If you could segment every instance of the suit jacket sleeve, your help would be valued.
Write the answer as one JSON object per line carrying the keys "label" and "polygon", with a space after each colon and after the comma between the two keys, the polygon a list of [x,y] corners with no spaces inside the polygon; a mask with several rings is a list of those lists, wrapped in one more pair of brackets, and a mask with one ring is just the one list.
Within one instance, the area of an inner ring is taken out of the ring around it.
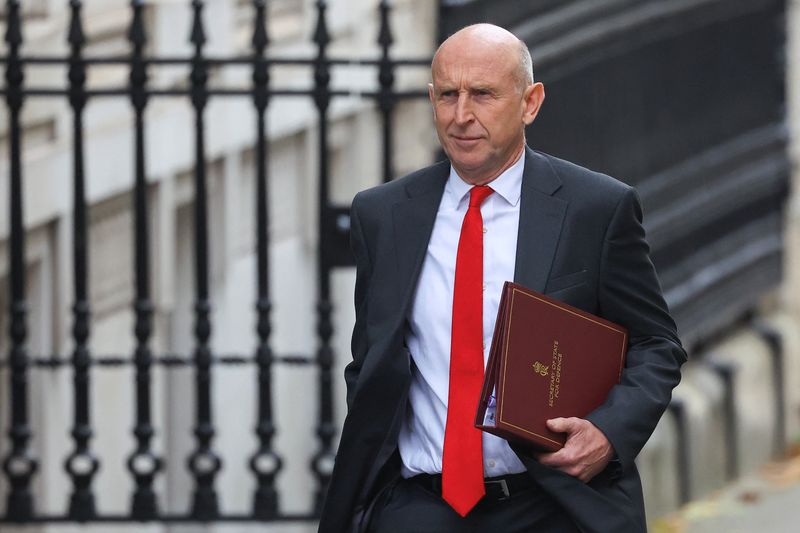
{"label": "suit jacket sleeve", "polygon": [[347,392],[346,397],[348,412],[351,408],[356,385],[362,364],[367,352],[368,346],[366,333],[367,303],[367,293],[372,266],[359,214],[360,194],[353,199],[350,215],[351,224],[350,233],[350,241],[351,249],[356,261],[356,280],[354,294],[354,300],[356,316],[351,342],[351,350],[353,359],[346,367],[344,373]]}
{"label": "suit jacket sleeve", "polygon": [[670,316],[651,260],[642,223],[642,211],[638,197],[633,188],[628,188],[619,200],[606,231],[601,258],[598,297],[600,315],[627,327],[629,332],[629,346],[620,384],[613,388],[604,404],[586,417],[605,434],[614,448],[623,470],[631,466],[635,458],[650,436],[671,398],[671,392],[680,380],[680,366],[687,358],[678,338],[674,322]]}

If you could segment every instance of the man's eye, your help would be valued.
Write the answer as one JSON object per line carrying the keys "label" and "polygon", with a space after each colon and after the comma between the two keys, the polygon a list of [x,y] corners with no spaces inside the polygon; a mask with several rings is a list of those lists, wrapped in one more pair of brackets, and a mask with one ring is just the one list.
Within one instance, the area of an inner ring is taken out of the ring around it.
{"label": "man's eye", "polygon": [[444,91],[441,93],[441,97],[444,98],[452,98],[457,96],[457,92],[453,90],[447,90],[449,91]]}

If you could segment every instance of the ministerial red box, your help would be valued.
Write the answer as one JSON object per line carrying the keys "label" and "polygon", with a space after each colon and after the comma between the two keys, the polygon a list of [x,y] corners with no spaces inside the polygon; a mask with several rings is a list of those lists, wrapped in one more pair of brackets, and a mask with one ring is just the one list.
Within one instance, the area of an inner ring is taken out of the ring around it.
{"label": "ministerial red box", "polygon": [[626,328],[514,283],[506,281],[502,293],[489,357],[475,421],[475,427],[509,440],[524,443],[544,451],[555,451],[563,447],[566,437],[565,433],[555,433],[546,428],[546,420],[559,417],[584,417],[604,402],[611,388],[619,382],[624,364],[628,335]]}

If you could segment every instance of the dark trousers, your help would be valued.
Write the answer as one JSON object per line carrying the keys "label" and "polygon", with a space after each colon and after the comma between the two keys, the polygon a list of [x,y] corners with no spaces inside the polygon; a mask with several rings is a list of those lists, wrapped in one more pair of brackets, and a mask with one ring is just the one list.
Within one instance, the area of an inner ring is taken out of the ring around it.
{"label": "dark trousers", "polygon": [[402,478],[380,495],[367,532],[375,533],[576,533],[580,531],[562,509],[547,495],[534,488],[522,491],[503,501],[481,500],[466,517],[461,517],[437,494],[417,483]]}

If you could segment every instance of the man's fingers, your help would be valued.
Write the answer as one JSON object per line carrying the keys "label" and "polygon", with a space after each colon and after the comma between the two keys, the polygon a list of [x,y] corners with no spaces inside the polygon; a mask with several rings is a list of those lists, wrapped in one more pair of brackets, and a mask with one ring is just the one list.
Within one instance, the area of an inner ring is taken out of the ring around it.
{"label": "man's fingers", "polygon": [[563,448],[555,452],[538,454],[537,460],[543,465],[555,467],[569,465],[574,462],[574,458],[568,449]]}
{"label": "man's fingers", "polygon": [[564,447],[557,452],[539,454],[537,458],[541,464],[554,468],[586,482],[590,480],[605,467],[613,453],[611,446],[607,439],[592,423],[579,418],[571,417],[569,418],[555,418],[547,421],[548,428],[553,431],[567,434],[567,439]]}
{"label": "man's fingers", "polygon": [[576,457],[569,440],[572,433],[580,429],[580,419],[572,417],[570,418],[556,418],[547,420],[547,426],[552,431],[560,433],[567,433],[567,441],[566,446],[555,452],[538,454],[536,458],[539,462],[548,466],[559,467],[557,466],[571,465],[575,463]]}
{"label": "man's fingers", "polygon": [[585,465],[577,464],[571,461],[551,457],[540,460],[540,463],[551,468],[555,469],[577,478],[584,482],[588,481]]}

